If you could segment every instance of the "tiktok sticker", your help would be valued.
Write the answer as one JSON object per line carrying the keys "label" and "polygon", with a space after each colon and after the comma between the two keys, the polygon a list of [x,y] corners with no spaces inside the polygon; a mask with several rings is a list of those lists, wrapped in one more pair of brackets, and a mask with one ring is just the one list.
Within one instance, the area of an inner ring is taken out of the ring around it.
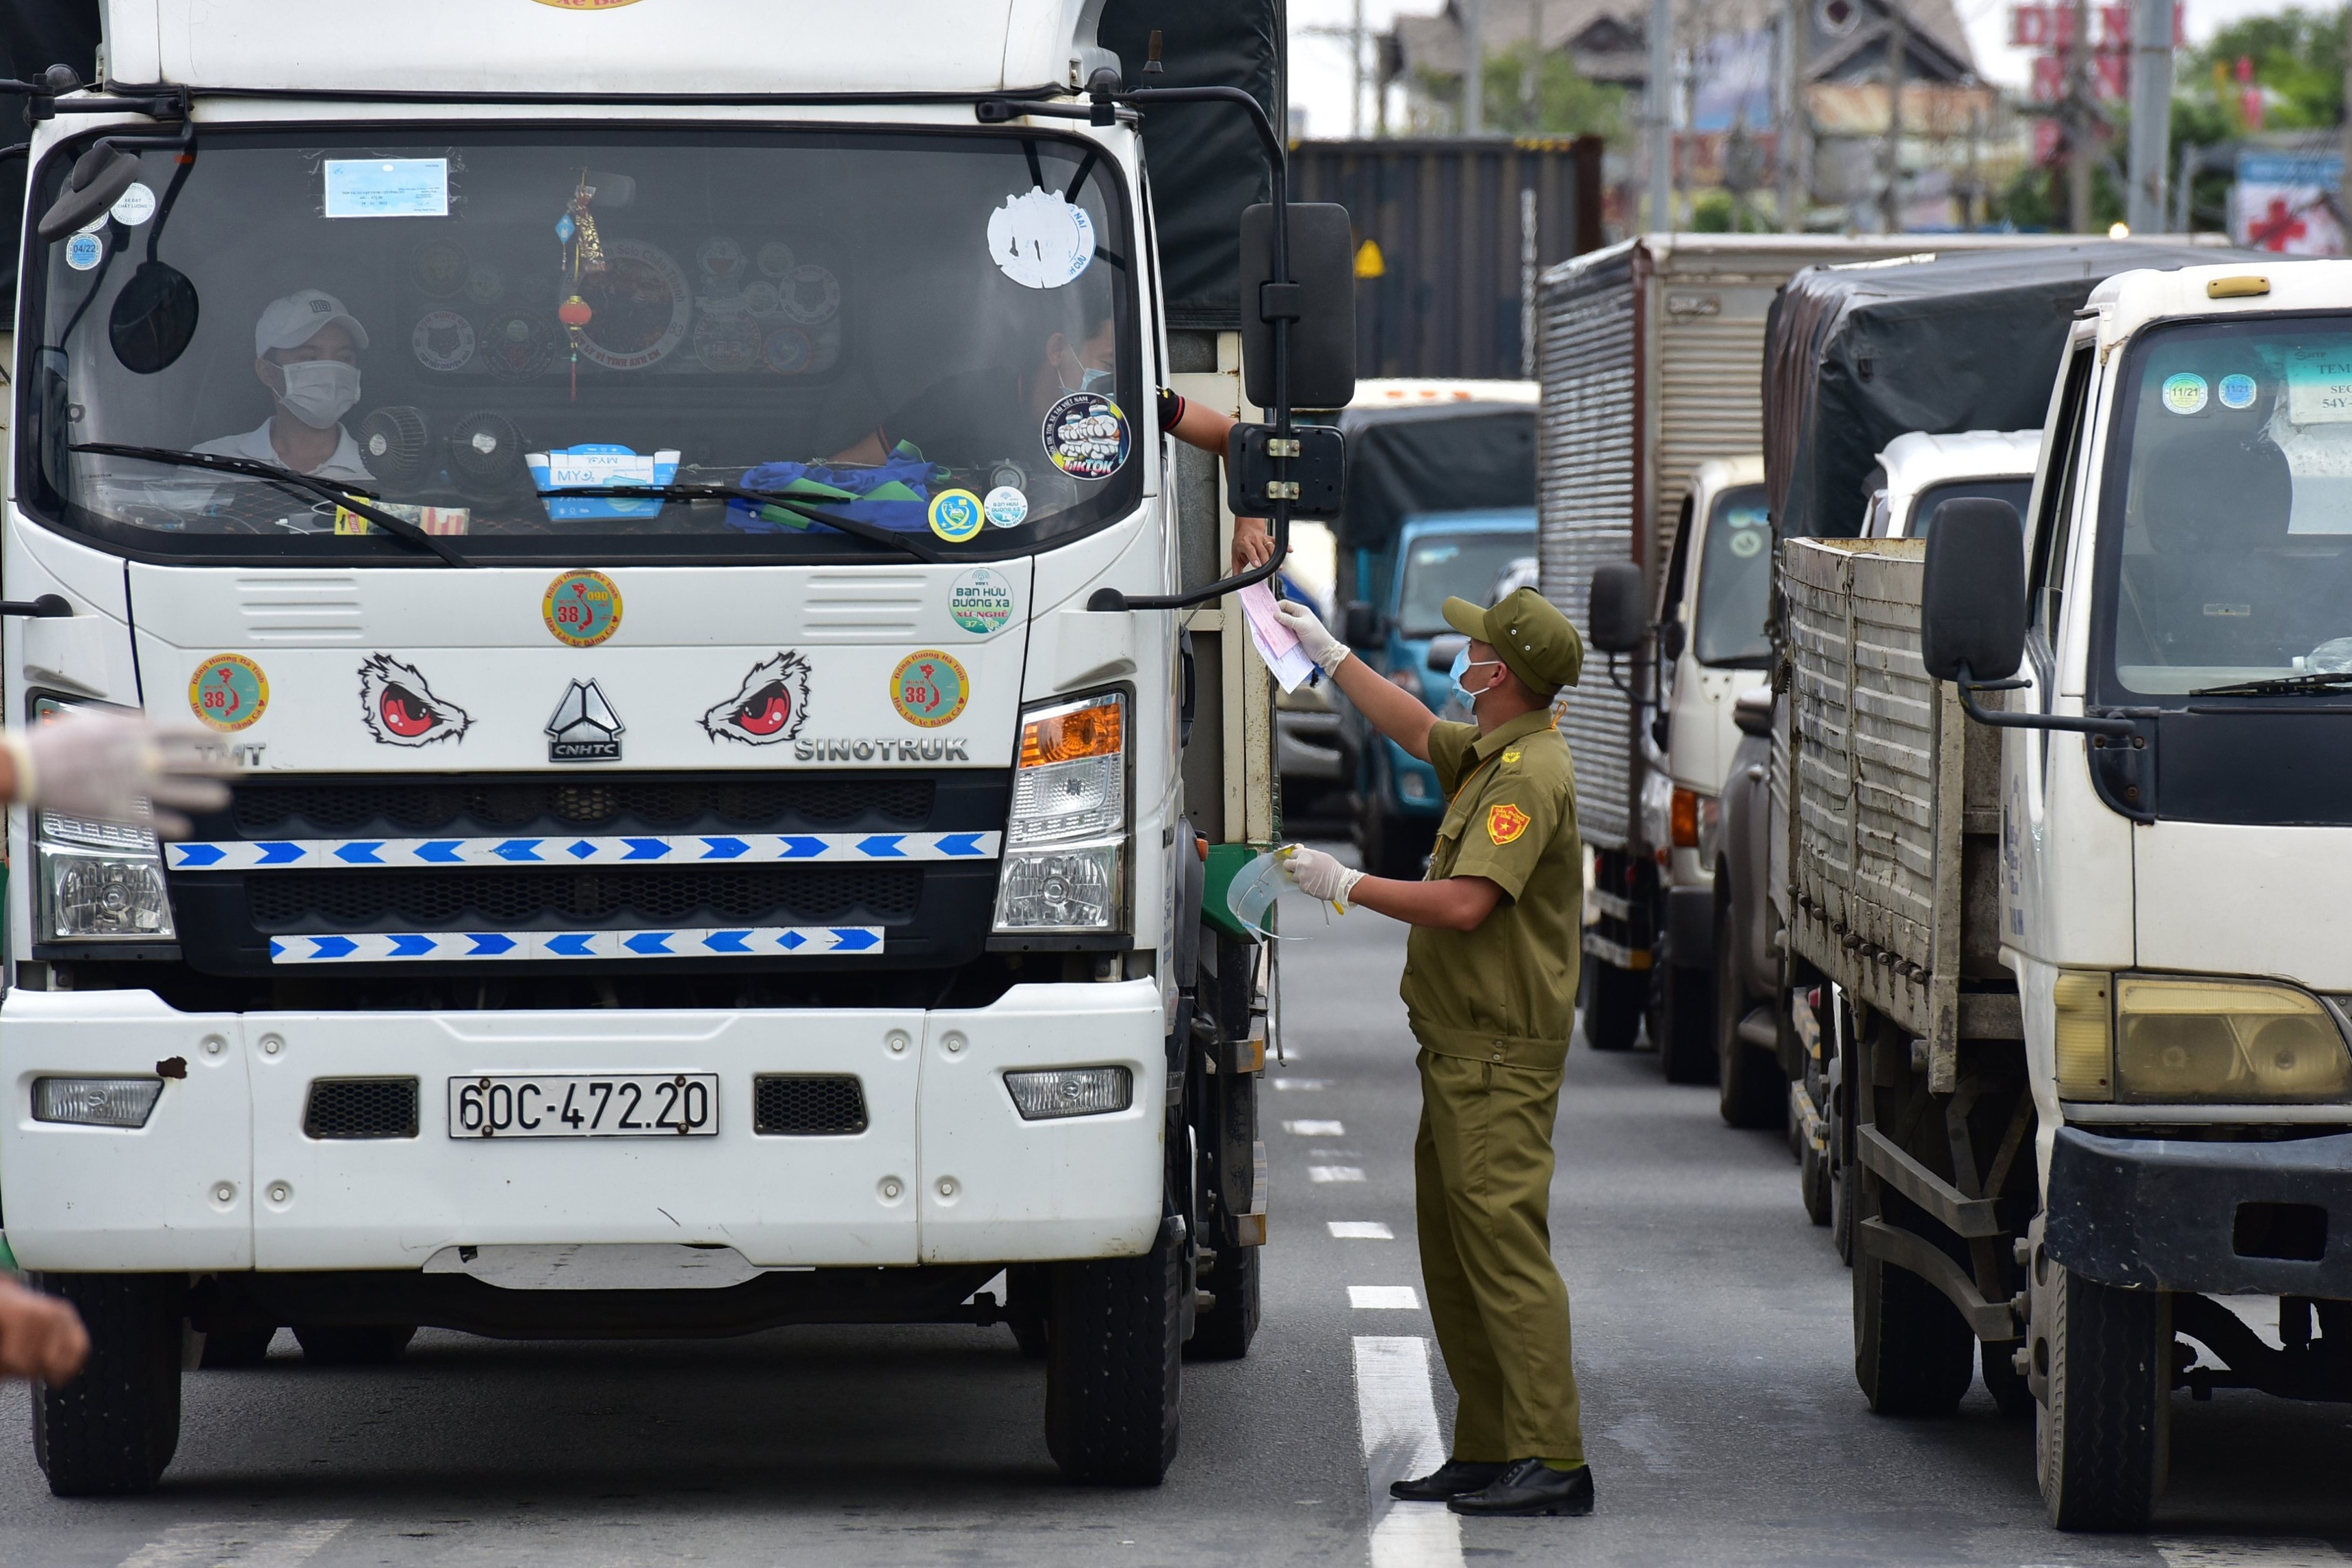
{"label": "tiktok sticker", "polygon": [[213,730],[235,733],[248,728],[263,716],[268,702],[268,681],[257,663],[241,654],[225,653],[213,656],[198,666],[189,684],[189,701],[195,716]]}
{"label": "tiktok sticker", "polygon": [[900,716],[919,727],[934,728],[947,725],[960,716],[970,699],[969,679],[963,665],[942,651],[926,650],[914,653],[899,663],[890,678],[890,699]]}
{"label": "tiktok sticker", "polygon": [[1045,455],[1060,471],[1080,480],[1103,480],[1117,473],[1129,458],[1130,444],[1129,423],[1122,411],[1108,398],[1097,393],[1076,392],[1066,395],[1055,403],[1044,420],[1041,437]]}
{"label": "tiktok sticker", "polygon": [[601,572],[578,569],[558,576],[548,587],[542,600],[542,617],[550,632],[567,645],[583,648],[596,646],[610,638],[616,630],[623,614],[623,600],[615,584]]}

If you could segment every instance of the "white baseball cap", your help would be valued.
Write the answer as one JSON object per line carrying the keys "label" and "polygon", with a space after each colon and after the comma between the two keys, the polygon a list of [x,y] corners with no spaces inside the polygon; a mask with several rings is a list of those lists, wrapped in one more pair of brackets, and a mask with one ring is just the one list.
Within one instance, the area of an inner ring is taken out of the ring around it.
{"label": "white baseball cap", "polygon": [[275,350],[289,349],[306,343],[328,324],[341,323],[348,329],[357,349],[367,349],[369,338],[360,322],[346,311],[341,301],[323,290],[302,289],[273,301],[262,310],[254,332],[257,358]]}

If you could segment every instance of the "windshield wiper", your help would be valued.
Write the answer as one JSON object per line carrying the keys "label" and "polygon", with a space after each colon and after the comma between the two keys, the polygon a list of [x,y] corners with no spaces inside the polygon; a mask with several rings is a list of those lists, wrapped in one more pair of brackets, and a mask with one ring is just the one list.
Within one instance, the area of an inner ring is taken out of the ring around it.
{"label": "windshield wiper", "polygon": [[2352,671],[2314,673],[2293,676],[2265,679],[2194,690],[2187,694],[2191,696],[2238,695],[2258,696],[2293,695],[2300,693],[2352,687]]}
{"label": "windshield wiper", "polygon": [[72,444],[71,451],[241,475],[279,483],[331,501],[407,543],[423,548],[452,566],[470,568],[477,564],[436,536],[372,504],[376,498],[341,486],[257,459],[163,448],[105,443]]}
{"label": "windshield wiper", "polygon": [[538,490],[542,498],[657,499],[666,501],[736,500],[754,507],[778,507],[846,534],[898,549],[927,564],[949,564],[949,559],[910,535],[870,522],[817,509],[788,492],[761,491],[724,485],[674,484],[665,485],[584,486]]}

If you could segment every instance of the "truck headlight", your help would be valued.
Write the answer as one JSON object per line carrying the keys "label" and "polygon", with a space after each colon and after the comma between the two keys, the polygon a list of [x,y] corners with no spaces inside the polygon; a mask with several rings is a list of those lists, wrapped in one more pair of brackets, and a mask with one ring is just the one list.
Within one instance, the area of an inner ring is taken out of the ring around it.
{"label": "truck headlight", "polygon": [[1132,1074],[1122,1065],[1087,1068],[1006,1072],[1003,1080],[1024,1120],[1054,1119],[1127,1111],[1132,1101]]}
{"label": "truck headlight", "polygon": [[995,922],[996,931],[1025,933],[1109,931],[1118,920],[1128,823],[1123,694],[1111,693],[1062,700],[1024,710]]}
{"label": "truck headlight", "polygon": [[91,821],[44,811],[36,816],[36,835],[44,910],[42,940],[169,941],[176,936],[158,844],[152,831],[131,825]]}
{"label": "truck headlight", "polygon": [[35,1079],[32,1091],[32,1116],[38,1122],[134,1129],[143,1127],[160,1096],[163,1083],[157,1078],[75,1078],[45,1076]]}
{"label": "truck headlight", "polygon": [[2201,1102],[2248,1103],[2325,1103],[2342,1099],[2352,1087],[2352,1055],[2332,1014],[2315,997],[2288,986],[2250,981],[2223,981],[2125,976],[2116,980],[2116,1078],[2119,1099],[2131,1103]]}

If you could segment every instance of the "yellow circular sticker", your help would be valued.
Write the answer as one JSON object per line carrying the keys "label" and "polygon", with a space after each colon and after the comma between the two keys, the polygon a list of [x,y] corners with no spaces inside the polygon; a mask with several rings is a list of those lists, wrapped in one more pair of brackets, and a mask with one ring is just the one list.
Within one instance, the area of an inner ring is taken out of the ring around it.
{"label": "yellow circular sticker", "polygon": [[967,705],[971,690],[966,670],[955,658],[941,651],[922,650],[909,655],[898,665],[889,682],[892,703],[902,718],[922,728],[939,727],[954,720]]}
{"label": "yellow circular sticker", "polygon": [[942,491],[929,502],[928,517],[930,528],[939,537],[950,542],[961,542],[970,539],[980,532],[985,521],[982,504],[979,497],[965,489],[950,488]]}
{"label": "yellow circular sticker", "polygon": [[542,616],[547,628],[559,641],[574,647],[592,647],[605,642],[617,629],[623,615],[623,598],[613,580],[599,571],[576,569],[560,575],[548,586],[542,600]]}
{"label": "yellow circular sticker", "polygon": [[267,709],[269,693],[267,676],[257,662],[241,654],[223,653],[210,657],[199,665],[189,682],[189,702],[196,716],[206,726],[223,732],[242,731],[257,722]]}

